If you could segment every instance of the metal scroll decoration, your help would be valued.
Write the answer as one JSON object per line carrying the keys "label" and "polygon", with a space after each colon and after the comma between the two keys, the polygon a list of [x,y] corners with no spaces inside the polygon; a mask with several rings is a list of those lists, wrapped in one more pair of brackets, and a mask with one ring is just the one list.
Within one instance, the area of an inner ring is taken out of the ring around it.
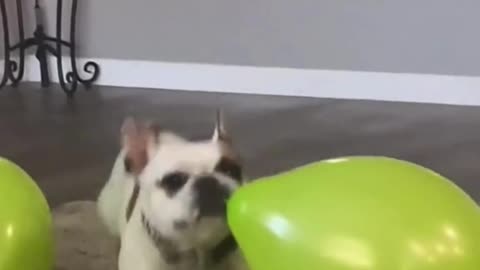
{"label": "metal scroll decoration", "polygon": [[[76,32],[77,0],[72,0],[70,19],[70,40],[66,41],[62,39],[62,20],[63,0],[57,0],[56,15],[56,36],[52,37],[46,34],[42,19],[42,11],[38,0],[35,1],[35,18],[36,25],[34,33],[32,37],[25,39],[23,20],[22,0],[16,0],[16,8],[18,23],[19,42],[11,47],[10,43],[9,20],[8,20],[5,0],[0,0],[0,12],[2,19],[4,43],[4,72],[0,81],[0,89],[10,81],[13,86],[16,86],[23,78],[25,71],[25,50],[31,47],[36,47],[35,55],[40,65],[40,74],[42,87],[48,87],[50,83],[48,64],[48,58],[49,54],[55,57],[56,61],[59,83],[66,94],[70,97],[75,93],[78,87],[79,83],[83,85],[88,89],[98,78],[100,73],[100,67],[96,62],[90,61],[86,62],[83,66],[83,71],[89,75],[89,78],[83,78],[78,72],[75,46],[76,42],[75,36]],[[68,49],[69,53],[71,71],[64,73],[64,65],[68,61],[63,61],[62,56],[62,48]],[[12,59],[12,53],[18,50],[18,61]]]}

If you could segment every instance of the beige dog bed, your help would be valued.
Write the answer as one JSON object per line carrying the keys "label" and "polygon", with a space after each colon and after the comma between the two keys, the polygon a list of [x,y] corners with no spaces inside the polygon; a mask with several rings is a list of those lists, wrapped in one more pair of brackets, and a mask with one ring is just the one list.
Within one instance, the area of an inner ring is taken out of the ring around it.
{"label": "beige dog bed", "polygon": [[117,241],[112,237],[108,233],[100,222],[97,215],[95,202],[89,201],[78,201],[65,204],[53,210],[53,214],[56,243],[56,263],[55,270],[116,270],[116,259]]}

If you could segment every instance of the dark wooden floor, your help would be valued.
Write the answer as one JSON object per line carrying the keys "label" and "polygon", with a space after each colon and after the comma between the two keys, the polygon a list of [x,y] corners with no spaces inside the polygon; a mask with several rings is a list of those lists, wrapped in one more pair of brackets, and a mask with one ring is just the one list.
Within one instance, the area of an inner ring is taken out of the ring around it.
{"label": "dark wooden floor", "polygon": [[246,162],[246,168],[250,178],[271,174],[323,158],[355,154],[384,155],[405,159],[427,166],[452,179],[480,202],[480,108],[455,106],[299,98],[183,92],[102,87],[88,92],[80,91],[73,101],[68,101],[59,89],[41,90],[35,84],[22,84],[19,89],[5,89],[0,92],[0,154],[18,163],[34,177],[46,194],[52,206],[71,200],[95,198],[106,178],[118,149],[118,131],[124,116],[133,115],[156,119],[166,127],[174,129],[189,137],[209,137],[215,108],[221,106],[226,110],[228,122],[238,146]]}

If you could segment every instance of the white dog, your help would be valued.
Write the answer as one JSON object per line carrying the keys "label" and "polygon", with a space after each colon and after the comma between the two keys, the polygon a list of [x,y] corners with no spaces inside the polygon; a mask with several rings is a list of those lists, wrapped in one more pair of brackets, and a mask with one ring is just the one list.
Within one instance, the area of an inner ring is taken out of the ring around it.
{"label": "white dog", "polygon": [[119,270],[212,270],[245,270],[247,266],[226,223],[226,201],[234,190],[244,183],[241,167],[230,140],[225,131],[219,114],[212,140],[189,141],[171,132],[161,130],[155,125],[148,125],[128,118],[124,123],[122,129],[122,149],[115,162],[110,178],[100,193],[98,200],[99,216],[111,232],[121,240],[118,263]]}

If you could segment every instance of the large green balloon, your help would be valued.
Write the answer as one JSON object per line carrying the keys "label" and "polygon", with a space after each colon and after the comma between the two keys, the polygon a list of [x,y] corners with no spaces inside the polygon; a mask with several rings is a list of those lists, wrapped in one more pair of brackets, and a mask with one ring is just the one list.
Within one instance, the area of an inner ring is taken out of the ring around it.
{"label": "large green balloon", "polygon": [[52,221],[48,205],[41,191],[28,175],[20,168],[14,164],[4,159],[0,159],[0,270],[53,270],[53,240]]}
{"label": "large green balloon", "polygon": [[242,188],[235,193],[228,206],[229,223],[250,265],[252,270],[428,270],[480,270],[480,210],[476,203],[450,181],[431,171],[407,162],[381,157],[352,157],[329,160],[312,164],[278,175],[259,180]]}

